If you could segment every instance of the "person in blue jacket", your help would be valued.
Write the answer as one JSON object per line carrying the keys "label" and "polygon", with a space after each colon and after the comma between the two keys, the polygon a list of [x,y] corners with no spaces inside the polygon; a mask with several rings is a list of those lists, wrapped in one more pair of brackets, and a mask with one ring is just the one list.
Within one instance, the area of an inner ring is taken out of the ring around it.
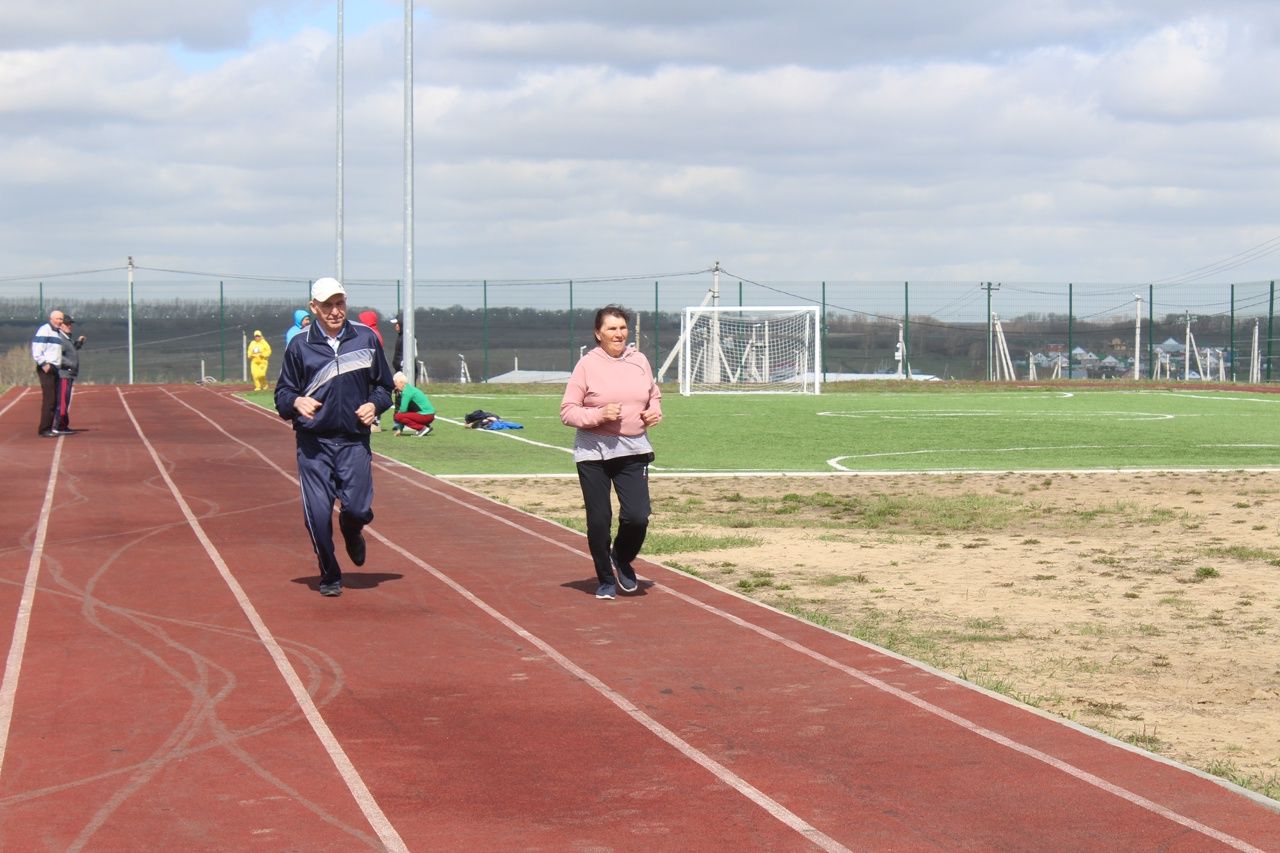
{"label": "person in blue jacket", "polygon": [[365,563],[366,545],[362,529],[374,519],[370,427],[391,404],[392,375],[380,342],[369,327],[347,321],[346,291],[340,281],[327,276],[313,283],[310,310],[316,319],[305,332],[295,336],[286,349],[275,392],[277,413],[294,424],[305,523],[319,564],[321,595],[340,596],[342,572],[335,555],[332,516],[335,497],[342,502],[339,524],[348,557],[357,567]]}
{"label": "person in blue jacket", "polygon": [[304,309],[299,309],[294,312],[294,325],[287,330],[285,336],[285,340],[286,346],[297,335],[305,331],[311,323],[310,313]]}

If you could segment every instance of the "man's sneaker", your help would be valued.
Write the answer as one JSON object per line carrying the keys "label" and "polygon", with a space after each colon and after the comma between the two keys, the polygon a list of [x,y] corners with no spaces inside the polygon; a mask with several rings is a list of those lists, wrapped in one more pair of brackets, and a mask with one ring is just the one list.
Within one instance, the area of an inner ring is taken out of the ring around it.
{"label": "man's sneaker", "polygon": [[610,556],[611,563],[617,576],[618,586],[623,593],[632,593],[638,591],[638,582],[633,568],[620,562],[614,553],[611,549]]}
{"label": "man's sneaker", "polygon": [[604,584],[600,584],[596,592],[596,599],[611,600],[616,598],[616,586],[610,582]]}
{"label": "man's sneaker", "polygon": [[363,566],[366,559],[366,545],[365,538],[362,532],[357,534],[353,537],[349,537],[344,533],[344,538],[347,554],[355,566]]}
{"label": "man's sneaker", "polygon": [[415,431],[416,437],[422,437],[428,435],[432,430],[432,425],[426,425],[420,429]]}
{"label": "man's sneaker", "polygon": [[320,583],[319,590],[322,596],[331,597],[341,596],[342,590],[340,581],[336,581],[331,583]]}

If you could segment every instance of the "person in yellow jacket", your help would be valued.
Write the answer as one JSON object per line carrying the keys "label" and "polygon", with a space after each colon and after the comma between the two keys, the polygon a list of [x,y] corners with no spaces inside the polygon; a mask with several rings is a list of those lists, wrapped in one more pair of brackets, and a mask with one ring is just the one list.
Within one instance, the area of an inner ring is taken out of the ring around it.
{"label": "person in yellow jacket", "polygon": [[269,360],[272,350],[260,330],[255,330],[247,349],[247,354],[250,364],[250,372],[254,382],[254,391],[268,390],[267,376]]}

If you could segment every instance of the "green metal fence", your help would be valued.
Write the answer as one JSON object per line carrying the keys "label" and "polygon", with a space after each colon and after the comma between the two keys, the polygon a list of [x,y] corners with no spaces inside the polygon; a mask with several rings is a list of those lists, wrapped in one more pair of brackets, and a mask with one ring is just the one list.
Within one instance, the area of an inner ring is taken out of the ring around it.
{"label": "green metal fence", "polygon": [[[473,381],[507,377],[518,367],[522,374],[569,371],[583,349],[593,345],[592,321],[596,308],[614,302],[635,311],[639,345],[657,367],[677,344],[681,310],[697,304],[718,284],[720,305],[820,305],[824,312],[823,372],[827,382],[854,375],[895,373],[900,340],[905,365],[913,374],[972,380],[993,377],[999,329],[1018,377],[1026,379],[1034,362],[1041,380],[1055,370],[1061,378],[1132,377],[1136,337],[1139,373],[1148,378],[1164,353],[1173,379],[1207,364],[1230,381],[1246,382],[1256,355],[1261,381],[1273,380],[1275,282],[1142,285],[1114,283],[761,281],[707,271],[667,277],[618,277],[582,280],[417,280],[414,285],[418,350],[430,381],[457,381],[465,370]],[[139,272],[130,286],[123,269],[118,276],[62,277],[45,281],[0,281],[0,350],[13,363],[51,307],[67,309],[89,340],[81,358],[84,382],[128,382],[131,359],[134,382],[242,379],[243,343],[258,328],[279,353],[294,310],[306,307],[310,282],[302,279],[184,276]],[[392,345],[391,315],[402,308],[402,288],[397,280],[347,280],[352,315],[367,309],[378,310],[389,351]]]}

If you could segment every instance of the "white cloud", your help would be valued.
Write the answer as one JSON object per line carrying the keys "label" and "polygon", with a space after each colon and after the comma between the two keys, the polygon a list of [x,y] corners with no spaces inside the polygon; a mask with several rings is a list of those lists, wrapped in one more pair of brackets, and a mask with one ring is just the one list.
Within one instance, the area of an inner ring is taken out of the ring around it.
{"label": "white cloud", "polygon": [[[1280,232],[1267,191],[1280,167],[1279,12],[1256,2],[978,2],[969,4],[837,2],[623,3],[447,0],[423,8],[417,28],[417,246],[421,276],[535,277],[694,268],[718,259],[761,278],[1149,280],[1224,258]],[[177,267],[310,276],[332,264],[334,195],[334,39],[316,20],[333,7],[309,0],[239,0],[208,9],[142,0],[109,4],[15,1],[0,8],[0,272],[95,267],[131,254]],[[399,3],[347,0],[348,16],[363,23],[346,42],[346,255],[350,276],[398,278],[402,211],[402,53]],[[216,51],[208,68],[183,61],[189,50]]]}

